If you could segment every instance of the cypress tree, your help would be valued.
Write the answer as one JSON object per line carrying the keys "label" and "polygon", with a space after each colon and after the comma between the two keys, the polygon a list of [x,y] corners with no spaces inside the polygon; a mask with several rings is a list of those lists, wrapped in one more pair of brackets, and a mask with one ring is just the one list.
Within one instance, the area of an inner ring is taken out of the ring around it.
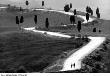
{"label": "cypress tree", "polygon": [[25,4],[28,6],[29,4],[30,3],[26,0]]}
{"label": "cypress tree", "polygon": [[70,9],[68,4],[64,6],[64,10],[65,12],[69,12]]}
{"label": "cypress tree", "polygon": [[26,4],[28,10],[29,1],[26,0],[25,4]]}
{"label": "cypress tree", "polygon": [[20,17],[16,16],[16,24],[20,25],[19,24],[19,18]]}
{"label": "cypress tree", "polygon": [[75,16],[73,15],[71,15],[70,18],[71,25],[73,23],[74,25],[75,21]]}
{"label": "cypress tree", "polygon": [[23,11],[22,7],[20,7],[20,11]]}
{"label": "cypress tree", "polygon": [[72,25],[72,16],[70,16],[70,21]]}
{"label": "cypress tree", "polygon": [[97,18],[100,18],[100,15],[99,8],[97,8],[96,11]]}
{"label": "cypress tree", "polygon": [[23,23],[24,22],[24,18],[25,17],[21,16],[20,21],[20,23]]}
{"label": "cypress tree", "polygon": [[46,17],[45,26],[48,30],[49,26],[49,23],[48,18],[47,19]]}
{"label": "cypress tree", "polygon": [[91,14],[93,17],[93,10],[91,8]]}
{"label": "cypress tree", "polygon": [[90,11],[89,10],[89,6],[86,7],[86,12]]}
{"label": "cypress tree", "polygon": [[34,21],[36,25],[37,23],[37,15],[34,15]]}
{"label": "cypress tree", "polygon": [[44,1],[42,1],[42,8],[44,5]]}
{"label": "cypress tree", "polygon": [[77,27],[78,31],[79,33],[81,29],[81,21],[78,21]]}
{"label": "cypress tree", "polygon": [[100,13],[97,13],[97,18],[100,18]]}
{"label": "cypress tree", "polygon": [[87,6],[86,8],[86,12],[91,14],[92,16],[93,14],[93,9],[92,11],[91,7]]}
{"label": "cypress tree", "polygon": [[100,13],[99,12],[99,8],[96,9],[96,14]]}
{"label": "cypress tree", "polygon": [[21,28],[19,24],[20,24],[19,18],[20,17],[16,16],[16,23],[18,26],[19,30],[21,30]]}
{"label": "cypress tree", "polygon": [[74,11],[74,15],[78,14],[77,13],[75,8]]}
{"label": "cypress tree", "polygon": [[70,3],[70,10],[72,7],[72,3]]}
{"label": "cypress tree", "polygon": [[96,32],[96,28],[93,28],[93,32]]}
{"label": "cypress tree", "polygon": [[86,13],[86,19],[88,22],[89,18],[89,13]]}

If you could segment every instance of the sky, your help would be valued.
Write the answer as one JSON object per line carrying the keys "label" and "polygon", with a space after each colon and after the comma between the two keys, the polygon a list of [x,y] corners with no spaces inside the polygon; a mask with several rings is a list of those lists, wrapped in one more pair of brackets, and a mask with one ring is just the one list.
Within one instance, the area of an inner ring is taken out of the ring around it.
{"label": "sky", "polygon": [[[64,7],[64,4],[72,2],[73,3],[73,7],[78,8],[79,7],[80,8],[88,6],[86,5],[91,5],[91,6],[96,8],[96,6],[102,4],[103,5],[103,6],[101,6],[102,9],[103,7],[104,6],[104,8],[107,7],[108,9],[109,6],[107,5],[110,5],[110,4],[107,3],[110,3],[110,0],[44,0],[45,2],[46,7],[49,7],[58,9],[59,7],[59,9]],[[0,3],[5,3],[5,4],[9,3],[13,5],[24,6],[25,8],[25,1],[27,0],[0,0]],[[41,5],[41,1],[43,0],[28,0],[30,4],[29,6],[32,7],[40,7]]]}
{"label": "sky", "polygon": [[[27,0],[0,0],[0,4],[9,4],[18,6],[27,7],[25,5],[25,1]],[[33,7],[40,7],[41,4],[41,0],[28,0],[30,4],[29,6],[32,8]]]}
{"label": "sky", "polygon": [[[65,4],[72,3],[73,5],[73,9],[76,9],[81,11],[85,11],[86,6],[89,5],[94,11],[95,13],[96,8],[99,7],[101,12],[101,15],[105,18],[109,18],[110,20],[110,0],[44,0],[45,2],[45,7],[50,8],[56,9],[59,10],[63,10]],[[10,4],[18,6],[26,7],[25,2],[27,0],[0,0],[0,4]],[[28,0],[30,4],[29,5],[30,8],[40,8],[41,6],[42,0]]]}

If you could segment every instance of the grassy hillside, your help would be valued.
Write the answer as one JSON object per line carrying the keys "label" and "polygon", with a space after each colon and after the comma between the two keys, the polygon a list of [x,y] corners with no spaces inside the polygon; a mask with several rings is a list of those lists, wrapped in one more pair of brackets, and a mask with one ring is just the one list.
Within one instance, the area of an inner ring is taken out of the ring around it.
{"label": "grassy hillside", "polygon": [[[48,16],[50,25],[49,31],[55,31],[64,33],[72,35],[73,34],[77,35],[79,32],[77,30],[76,26],[70,25],[66,26],[68,27],[62,26],[59,25],[66,24],[70,24],[69,15],[65,15],[57,12],[36,11],[34,11],[26,13],[21,14],[20,12],[15,12],[9,11],[11,12],[0,12],[0,71],[3,72],[19,72],[22,70],[25,72],[36,72],[41,71],[46,67],[58,59],[57,57],[64,52],[68,50],[77,48],[81,46],[85,41],[84,41],[81,39],[62,39],[52,38],[39,34],[21,33],[18,28],[18,25],[15,24],[15,16],[17,15],[20,17],[22,14],[24,17],[24,23],[19,25],[22,25],[23,27],[27,27],[38,26],[42,28],[39,30],[46,30],[44,29],[45,23],[45,18],[47,18]],[[110,26],[110,22],[109,20],[105,20],[97,19],[96,23],[83,24],[82,27],[80,34],[83,35],[88,34],[86,35],[97,36],[106,36],[109,40],[110,38],[110,30],[109,32]],[[89,65],[89,69],[88,70],[88,65],[84,67],[84,68],[80,70],[76,70],[75,72],[95,72],[94,69],[97,70],[96,67],[103,64],[104,62],[104,61],[108,61],[110,59],[109,54],[109,49],[106,50],[108,50],[106,54],[106,52],[98,52],[98,54],[96,54],[97,52],[97,50],[92,58],[88,56],[87,59],[90,59],[88,60],[85,59],[84,61],[89,61],[90,60],[94,62],[94,64]],[[94,60],[94,55],[96,60],[101,54],[101,58],[105,57],[109,57],[104,59],[103,61],[103,62]],[[38,21],[37,25],[34,24],[34,15],[38,15]],[[104,69],[100,70],[98,70],[98,72],[102,72],[102,71],[106,72],[110,72],[109,67],[109,62],[107,62],[108,71],[104,71]],[[93,28],[97,28],[97,32],[93,32]],[[77,21],[76,20],[76,24],[79,19],[80,20],[82,21],[83,20],[79,18],[76,18]],[[78,12],[78,14],[82,14],[83,13]],[[93,67],[93,70],[90,68]],[[101,32],[98,31],[101,30]],[[95,65],[96,63],[97,65],[97,66]],[[75,71],[70,71],[73,72]],[[84,13],[83,14],[84,16]]]}
{"label": "grassy hillside", "polygon": [[65,71],[62,73],[110,73],[110,39],[107,39],[103,44],[89,55],[84,58],[82,62],[82,68],[80,70],[70,71]]}
{"label": "grassy hillside", "polygon": [[[42,28],[45,27],[45,19],[48,18],[49,18],[49,21],[50,27],[56,26],[60,26],[62,24],[70,24],[70,17],[71,16],[60,13],[56,12],[48,12],[42,11],[38,10],[40,11],[33,11],[25,13],[22,14],[21,12],[11,11],[5,12],[1,12],[0,15],[0,34],[2,32],[15,31],[19,31],[18,26],[18,25],[16,25],[15,21],[15,17],[18,16],[19,16],[19,17],[23,15],[24,17],[24,23],[19,25],[21,25],[21,26],[26,27],[38,26]],[[37,15],[38,17],[38,21],[37,25],[35,25],[34,20],[34,15]],[[77,21],[78,20],[83,20],[79,18],[76,18],[76,23]]]}
{"label": "grassy hillside", "polygon": [[81,39],[67,39],[53,38],[45,36],[40,34],[24,33],[22,33],[18,32],[20,33],[15,32],[17,33],[12,33],[4,34],[0,35],[0,72],[19,72],[19,68],[22,67],[23,67],[24,72],[37,72],[42,70],[49,65],[54,61],[58,59],[57,57],[64,52],[68,50],[77,48],[81,46],[82,46],[82,44],[86,41],[84,41]]}

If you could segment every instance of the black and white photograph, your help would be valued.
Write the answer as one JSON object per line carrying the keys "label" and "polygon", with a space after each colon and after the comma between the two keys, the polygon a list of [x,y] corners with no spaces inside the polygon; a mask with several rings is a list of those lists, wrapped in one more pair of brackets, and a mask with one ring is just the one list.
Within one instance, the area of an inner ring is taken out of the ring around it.
{"label": "black and white photograph", "polygon": [[[110,73],[110,0],[0,0],[0,73]],[[17,75],[20,76],[24,76],[22,75]],[[0,75],[3,76],[5,75]]]}

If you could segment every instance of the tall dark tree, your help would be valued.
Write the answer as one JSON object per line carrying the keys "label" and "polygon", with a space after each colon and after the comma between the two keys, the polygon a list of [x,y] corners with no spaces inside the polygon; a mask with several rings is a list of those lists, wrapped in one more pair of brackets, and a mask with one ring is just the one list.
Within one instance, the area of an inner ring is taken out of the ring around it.
{"label": "tall dark tree", "polygon": [[69,12],[70,9],[68,4],[64,6],[64,10],[65,12]]}
{"label": "tall dark tree", "polygon": [[78,14],[77,13],[76,9],[74,9],[74,15]]}
{"label": "tall dark tree", "polygon": [[34,15],[34,21],[36,25],[37,23],[37,15]]}
{"label": "tall dark tree", "polygon": [[19,30],[20,28],[19,22],[20,24],[19,18],[20,17],[16,16],[16,25],[17,23]]}
{"label": "tall dark tree", "polygon": [[93,28],[93,32],[96,32],[96,28]]}
{"label": "tall dark tree", "polygon": [[48,18],[47,19],[46,17],[45,26],[48,30],[49,26],[49,23]]}
{"label": "tall dark tree", "polygon": [[99,12],[99,8],[97,6],[96,13],[97,15]]}
{"label": "tall dark tree", "polygon": [[70,18],[71,25],[73,23],[74,25],[75,21],[75,16],[73,15],[71,15]]}
{"label": "tall dark tree", "polygon": [[93,17],[93,10],[91,8],[91,14]]}
{"label": "tall dark tree", "polygon": [[96,12],[97,18],[100,18],[100,14],[99,9],[97,6]]}
{"label": "tall dark tree", "polygon": [[70,3],[70,10],[72,7],[72,3]]}
{"label": "tall dark tree", "polygon": [[22,15],[20,18],[20,23],[23,23],[24,21],[24,17]]}
{"label": "tall dark tree", "polygon": [[91,7],[87,6],[86,8],[86,12],[89,13],[91,13],[91,9],[92,11]]}
{"label": "tall dark tree", "polygon": [[81,21],[78,21],[77,28],[79,33],[81,30]]}
{"label": "tall dark tree", "polygon": [[20,17],[16,16],[16,24],[19,24],[19,18]]}
{"label": "tall dark tree", "polygon": [[100,18],[100,13],[97,13],[97,18]]}
{"label": "tall dark tree", "polygon": [[87,6],[86,8],[86,12],[91,14],[92,16],[93,14],[93,9],[92,11],[91,7]]}
{"label": "tall dark tree", "polygon": [[86,7],[86,12],[90,11],[89,10],[89,6]]}
{"label": "tall dark tree", "polygon": [[26,4],[28,10],[29,1],[26,0],[25,4]]}
{"label": "tall dark tree", "polygon": [[7,5],[8,7],[9,10],[11,6],[10,4]]}
{"label": "tall dark tree", "polygon": [[86,19],[88,22],[89,18],[89,13],[86,13]]}
{"label": "tall dark tree", "polygon": [[42,7],[45,5],[43,0],[42,3]]}
{"label": "tall dark tree", "polygon": [[23,12],[23,8],[21,7],[20,6],[20,11]]}

